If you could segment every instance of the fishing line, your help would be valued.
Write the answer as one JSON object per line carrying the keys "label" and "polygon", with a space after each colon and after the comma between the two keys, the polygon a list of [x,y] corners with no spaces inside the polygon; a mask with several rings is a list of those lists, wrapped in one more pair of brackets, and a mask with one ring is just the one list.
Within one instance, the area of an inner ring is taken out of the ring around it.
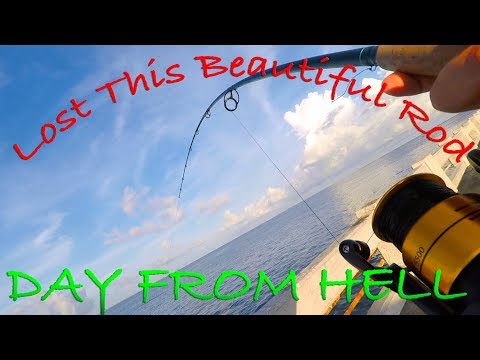
{"label": "fishing line", "polygon": [[[323,69],[341,68],[347,65],[354,66],[367,66],[373,69],[377,64],[377,51],[380,46],[370,46],[360,48],[320,55],[289,62],[260,72],[255,73],[238,81],[219,94],[210,104],[198,123],[191,140],[185,161],[178,196],[179,198],[181,195],[189,158],[193,148],[193,144],[201,126],[205,119],[209,119],[210,111],[216,103],[223,99],[225,107],[228,111],[234,111],[238,105],[239,99],[239,95],[237,91],[239,88],[257,81],[277,76],[285,71],[297,72],[301,71],[302,65],[306,63],[310,66],[315,67],[320,61]],[[323,60],[328,57],[327,63]],[[228,107],[227,103],[234,105]]]}
{"label": "fishing line", "polygon": [[333,100],[331,101],[332,103],[343,97],[346,94],[349,87],[352,81],[358,76],[364,72],[368,70],[369,70],[372,72],[374,72],[377,68],[376,64],[375,66],[370,66],[369,68],[365,68],[350,79],[343,93]]}
{"label": "fishing line", "polygon": [[260,149],[263,153],[291,187],[310,210],[328,232],[335,241],[340,244],[337,239],[317,214],[307,202],[295,187],[288,179],[285,175],[276,164],[263,148],[252,134],[247,128],[244,124],[236,115],[233,111],[229,110],[232,114],[238,121],[245,131],[256,144]]}
{"label": "fishing line", "polygon": [[373,231],[366,243],[368,246],[369,241],[370,241],[374,234],[374,233]]}

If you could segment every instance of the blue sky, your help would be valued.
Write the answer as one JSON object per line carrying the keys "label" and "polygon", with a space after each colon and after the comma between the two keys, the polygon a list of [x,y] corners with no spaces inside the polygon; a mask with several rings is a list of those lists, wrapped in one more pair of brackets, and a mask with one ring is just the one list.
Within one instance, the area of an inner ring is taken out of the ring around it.
{"label": "blue sky", "polygon": [[[98,313],[97,292],[83,272],[88,267],[103,279],[119,267],[125,271],[108,290],[107,307],[137,291],[138,270],[152,268],[175,270],[300,201],[220,102],[202,126],[191,156],[181,200],[177,198],[184,161],[194,129],[209,103],[236,79],[227,74],[204,80],[196,55],[214,55],[222,57],[226,65],[237,56],[262,56],[281,63],[360,46],[231,46],[0,46],[0,106],[3,112],[0,127],[0,276],[0,312],[8,313]],[[333,103],[329,100],[331,83],[321,86],[283,78],[262,80],[240,89],[240,103],[236,113],[279,166],[306,196],[313,194],[348,169],[365,164],[416,135],[409,123],[397,120],[402,106],[401,100],[387,97],[388,108],[377,108],[358,97],[345,96]],[[86,286],[81,292],[87,300],[80,304],[72,301],[69,294],[54,294],[48,301],[40,302],[40,295],[14,303],[9,299],[11,280],[3,274],[10,270],[24,271],[41,281],[44,293],[65,267],[70,268],[76,280]],[[95,89],[122,76],[125,70],[133,76],[140,73],[149,74],[148,60],[157,59],[152,67],[161,76],[169,65],[178,63],[186,79],[180,83],[161,86],[146,92],[140,87],[135,97],[130,94],[126,82],[116,87],[117,103],[113,105],[106,92],[96,94]],[[77,118],[77,123],[49,144],[45,144],[30,161],[22,161],[11,147],[16,143],[28,154],[41,141],[40,130],[44,123],[54,123],[58,112],[69,107],[71,98],[87,101],[82,110],[93,110],[88,118]],[[364,72],[356,80],[378,89],[386,71]],[[427,96],[423,94],[416,99],[436,123],[446,118],[432,109]]]}

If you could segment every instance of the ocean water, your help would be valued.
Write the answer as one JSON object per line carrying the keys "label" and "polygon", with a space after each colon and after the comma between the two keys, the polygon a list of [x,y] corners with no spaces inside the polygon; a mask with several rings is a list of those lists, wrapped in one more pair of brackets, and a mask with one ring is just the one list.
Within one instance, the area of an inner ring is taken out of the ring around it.
{"label": "ocean water", "polygon": [[[307,266],[334,241],[329,233],[302,201],[287,210],[183,268],[181,271],[202,273],[207,278],[207,283],[194,288],[195,292],[203,294],[211,294],[216,279],[225,271],[232,270],[243,272],[252,280],[252,286],[249,292],[236,299],[226,301],[214,299],[204,301],[196,299],[180,290],[179,299],[174,301],[172,281],[168,278],[162,280],[169,282],[168,287],[150,289],[149,301],[143,304],[141,291],[108,309],[106,314],[136,314],[140,315],[171,314],[254,314],[266,304],[273,296],[265,286],[258,301],[253,301],[253,295],[257,281],[257,272],[263,269],[275,285],[287,276],[291,268],[298,274]],[[347,231],[357,220],[355,212],[366,204],[379,198],[397,181],[413,173],[411,165],[437,149],[438,145],[427,140],[422,134],[410,141],[307,199],[308,203],[337,238]],[[231,277],[224,282],[221,288],[221,294],[231,294],[244,287],[244,281],[237,277]],[[470,112],[456,115],[443,124],[449,131],[455,129],[471,116]],[[361,302],[354,313],[365,314],[371,304],[368,299]],[[183,282],[197,280],[191,277]],[[344,301],[339,307],[345,307]]]}

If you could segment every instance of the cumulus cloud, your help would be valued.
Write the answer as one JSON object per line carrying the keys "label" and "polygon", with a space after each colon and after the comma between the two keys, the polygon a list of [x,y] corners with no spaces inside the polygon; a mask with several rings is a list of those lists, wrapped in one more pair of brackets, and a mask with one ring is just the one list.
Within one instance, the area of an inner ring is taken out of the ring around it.
{"label": "cumulus cloud", "polygon": [[234,226],[246,224],[253,220],[254,220],[269,213],[273,210],[273,205],[283,199],[286,198],[287,194],[286,190],[281,188],[275,188],[269,187],[264,195],[254,202],[244,207],[243,211],[237,214],[229,210],[224,211],[224,221],[223,230],[226,230]]}
{"label": "cumulus cloud", "polygon": [[[337,99],[332,102],[330,89],[321,94],[317,92],[309,93],[299,104],[295,105],[295,110],[286,112],[284,118],[298,137],[304,140],[304,146],[303,157],[295,168],[295,184],[307,182],[318,182],[318,176],[325,177],[345,166],[362,162],[364,158],[372,154],[373,150],[394,139],[397,134],[414,129],[407,120],[399,120],[399,115],[404,106],[402,99],[383,95],[380,101],[386,103],[386,107],[374,107],[373,100],[381,88],[382,80],[371,78],[363,78],[361,85],[357,83],[353,89],[358,89],[370,86],[367,95],[373,101],[367,102],[361,99],[361,94],[338,97],[341,91],[337,91]],[[431,105],[427,95],[420,95],[414,99],[416,104],[425,109],[430,109]],[[382,73],[382,78],[387,74]]]}
{"label": "cumulus cloud", "polygon": [[201,200],[194,203],[194,207],[197,211],[201,213],[212,214],[227,204],[230,200],[228,194],[224,193],[215,196],[209,199],[205,200]]}
{"label": "cumulus cloud", "polygon": [[305,138],[303,166],[308,166],[322,159],[331,158],[335,159],[341,157],[345,149],[341,147],[338,150],[338,145],[348,143],[346,140],[354,139],[362,136],[366,129],[352,121],[355,114],[355,107],[352,99],[348,98],[340,98],[333,103],[330,99],[331,91],[327,91],[323,94],[316,93],[309,93],[306,99],[302,100],[300,104],[295,106],[295,112],[287,112],[285,115],[285,120],[293,129],[299,138]]}
{"label": "cumulus cloud", "polygon": [[128,215],[134,215],[135,210],[138,206],[141,199],[149,192],[149,188],[143,187],[138,193],[134,191],[131,187],[128,186],[123,189],[122,208],[123,212]]}

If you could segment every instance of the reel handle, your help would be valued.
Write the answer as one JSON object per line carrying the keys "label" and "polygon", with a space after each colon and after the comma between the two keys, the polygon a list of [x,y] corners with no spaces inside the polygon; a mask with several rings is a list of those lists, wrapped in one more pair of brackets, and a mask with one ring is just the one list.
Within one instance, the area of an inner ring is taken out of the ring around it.
{"label": "reel handle", "polygon": [[370,257],[370,250],[369,245],[361,241],[357,241],[349,239],[342,241],[339,245],[339,250],[344,259],[356,268],[362,271],[372,270],[376,269],[373,265],[368,262],[368,260]]}
{"label": "reel handle", "polygon": [[[371,264],[368,260],[370,257],[370,249],[365,242],[348,239],[343,241],[339,245],[339,251],[346,261],[359,270],[363,272],[369,270],[381,269]],[[444,302],[439,300],[436,297],[430,296],[412,300],[413,302],[427,314],[432,315],[451,315],[454,313],[453,309]],[[398,293],[399,285],[399,278],[401,267],[394,263],[385,268],[393,271],[391,274],[372,275],[373,280],[381,281],[392,280],[391,284],[384,286],[397,293]],[[432,291],[428,287],[406,271],[403,286],[403,290],[405,294],[418,294]]]}

